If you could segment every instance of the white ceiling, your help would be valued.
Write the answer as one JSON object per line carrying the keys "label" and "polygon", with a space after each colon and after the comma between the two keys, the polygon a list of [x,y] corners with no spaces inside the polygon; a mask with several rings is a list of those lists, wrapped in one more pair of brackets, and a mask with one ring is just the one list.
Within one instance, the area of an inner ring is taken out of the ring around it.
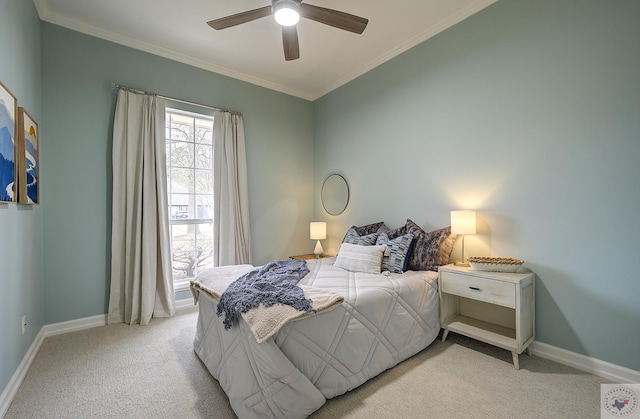
{"label": "white ceiling", "polygon": [[219,31],[209,28],[207,21],[233,14],[270,5],[269,0],[34,0],[40,18],[44,21],[245,81],[308,100],[314,100],[350,81],[375,67],[481,10],[498,0],[403,0],[398,2],[386,0],[308,0],[309,4],[338,10],[367,18],[369,23],[363,34],[358,35],[304,19],[298,25],[300,59],[288,62],[284,60],[280,27],[269,17]]}

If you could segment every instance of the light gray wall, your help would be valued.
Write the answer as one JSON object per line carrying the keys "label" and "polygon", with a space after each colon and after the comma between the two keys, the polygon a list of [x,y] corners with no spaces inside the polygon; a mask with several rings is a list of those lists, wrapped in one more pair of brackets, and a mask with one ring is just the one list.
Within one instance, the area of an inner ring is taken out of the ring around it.
{"label": "light gray wall", "polygon": [[[0,390],[5,388],[43,324],[43,313],[42,206],[20,205],[13,203],[0,203]],[[0,0],[0,79],[18,99],[18,104],[26,109],[37,122],[41,121],[40,42],[40,23],[32,2],[21,0]],[[25,335],[21,335],[21,317],[27,315],[27,326]],[[46,159],[43,155],[41,159],[42,164],[46,164]]]}
{"label": "light gray wall", "polygon": [[[477,235],[467,237],[467,255],[490,255],[522,258],[537,275],[536,327],[538,341],[640,371],[640,275],[637,268],[640,198],[640,2],[633,0],[608,1],[602,0],[503,0],[315,102],[315,213],[330,222],[328,247],[333,253],[347,226],[383,220],[393,229],[410,218],[428,230],[448,225],[450,209],[477,209],[479,226]],[[350,182],[353,194],[347,211],[341,217],[325,217],[317,198],[323,177],[333,171],[342,171]]]}
{"label": "light gray wall", "polygon": [[[245,114],[245,123],[253,260],[255,264],[304,252],[313,245],[308,238],[308,226],[313,210],[312,183],[313,171],[312,104],[306,101],[52,25],[42,23],[43,99],[44,117],[43,132],[46,136],[41,151],[47,162],[43,175],[45,290],[45,323],[54,323],[106,313],[110,278],[111,156],[111,133],[116,91],[109,88],[112,82],[187,100],[238,110]],[[189,298],[189,292],[179,294],[176,298]]]}

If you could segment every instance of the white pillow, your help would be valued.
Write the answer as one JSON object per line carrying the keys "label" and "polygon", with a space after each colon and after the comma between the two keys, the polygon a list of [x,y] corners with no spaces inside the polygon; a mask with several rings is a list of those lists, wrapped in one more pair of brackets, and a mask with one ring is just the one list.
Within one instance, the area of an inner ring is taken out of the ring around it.
{"label": "white pillow", "polygon": [[381,273],[381,265],[386,246],[382,245],[377,245],[365,246],[346,243],[341,243],[334,265],[353,272],[362,272],[376,274]]}

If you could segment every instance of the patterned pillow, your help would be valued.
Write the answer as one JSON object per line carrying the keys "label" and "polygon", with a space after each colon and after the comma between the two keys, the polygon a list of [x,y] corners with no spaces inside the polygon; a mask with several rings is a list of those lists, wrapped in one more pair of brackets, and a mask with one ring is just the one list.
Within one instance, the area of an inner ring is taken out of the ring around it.
{"label": "patterned pillow", "polygon": [[358,235],[363,236],[378,232],[379,229],[384,226],[384,222],[376,222],[378,223],[374,223],[358,227],[354,226],[351,227],[358,233]]}
{"label": "patterned pillow", "polygon": [[381,266],[382,258],[387,246],[379,246],[375,245],[369,246],[364,246],[347,243],[342,243],[335,261],[333,265],[342,268],[348,271],[378,274],[381,272]]}
{"label": "patterned pillow", "polygon": [[380,233],[377,238],[376,245],[385,245],[389,250],[388,255],[386,251],[382,261],[382,270],[397,273],[402,273],[406,270],[409,254],[414,237],[411,233],[392,239],[390,239],[387,233]]}
{"label": "patterned pillow", "polygon": [[432,231],[427,233],[411,220],[407,219],[406,227],[407,231],[415,236],[413,246],[408,259],[407,269],[412,270],[437,270],[439,266],[447,264],[457,236],[452,234],[450,227]]}
{"label": "patterned pillow", "polygon": [[360,235],[355,228],[356,227],[351,227],[347,232],[343,240],[343,243],[347,243],[365,246],[375,245],[378,234],[377,233],[373,233],[365,235]]}
{"label": "patterned pillow", "polygon": [[408,233],[406,226],[407,225],[404,225],[400,227],[392,230],[387,228],[386,231],[382,231],[382,230],[379,232],[384,232],[387,234],[390,239],[394,239]]}

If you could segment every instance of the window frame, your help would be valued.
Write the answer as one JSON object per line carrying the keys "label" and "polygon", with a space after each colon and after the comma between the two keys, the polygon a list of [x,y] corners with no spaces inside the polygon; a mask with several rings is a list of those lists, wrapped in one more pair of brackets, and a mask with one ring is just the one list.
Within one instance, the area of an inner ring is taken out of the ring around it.
{"label": "window frame", "polygon": [[[185,276],[185,278],[175,279],[174,257],[175,253],[174,247],[174,226],[184,225],[197,227],[201,225],[213,224],[213,217],[198,217],[199,207],[199,198],[208,198],[211,205],[204,205],[209,210],[207,215],[211,215],[213,211],[213,123],[214,119],[212,111],[204,108],[185,106],[175,103],[167,104],[165,110],[166,121],[165,126],[166,133],[165,144],[167,151],[166,159],[168,211],[171,247],[172,281],[175,292],[189,289],[189,282],[194,277]],[[189,141],[175,138],[171,134],[172,130],[171,126],[173,114],[193,119],[194,134],[198,125],[196,120],[211,121],[211,143],[206,145],[210,147],[210,168],[203,168],[197,161],[197,149],[203,145],[194,135]],[[171,164],[172,152],[172,142],[192,145],[193,158],[191,167]],[[193,183],[188,186],[186,194],[182,192],[176,193],[173,189],[175,182],[173,176],[173,169],[180,169],[193,171]],[[193,208],[191,214],[187,208],[187,218],[174,218],[173,205],[173,197],[182,195],[187,196],[187,207],[189,207],[189,201],[193,196]],[[210,193],[199,193],[197,185],[198,180],[196,174],[207,170],[211,171],[211,186]],[[197,230],[194,234],[194,242],[192,250],[196,252],[198,248],[198,235]],[[195,270],[197,275],[199,265],[196,263]],[[213,263],[211,260],[205,267]],[[213,248],[211,255],[213,258]]]}

